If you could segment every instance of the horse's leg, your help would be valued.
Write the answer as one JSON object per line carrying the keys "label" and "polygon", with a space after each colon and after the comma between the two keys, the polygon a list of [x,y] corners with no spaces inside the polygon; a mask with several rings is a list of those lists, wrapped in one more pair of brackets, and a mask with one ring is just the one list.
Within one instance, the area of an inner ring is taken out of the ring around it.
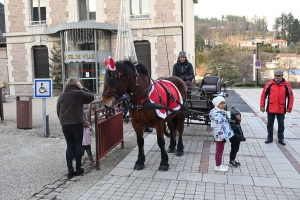
{"label": "horse's leg", "polygon": [[159,168],[159,170],[163,171],[167,171],[169,166],[168,161],[168,155],[165,149],[164,131],[164,123],[161,119],[161,122],[156,125],[157,138],[157,142],[161,150],[161,162]]}
{"label": "horse's leg", "polygon": [[170,121],[166,123],[168,123],[168,125],[170,132],[170,143],[168,149],[168,151],[166,152],[170,153],[174,153],[176,149],[176,131],[177,131],[175,126],[173,125],[177,123],[172,122],[175,120],[174,118]]}
{"label": "horse's leg", "polygon": [[135,170],[142,170],[144,167],[145,159],[144,148],[144,144],[143,131],[142,127],[140,127],[136,125],[135,127],[134,125],[134,129],[136,133],[137,138],[138,150],[138,158],[135,164],[134,169]]}
{"label": "horse's leg", "polygon": [[183,113],[180,113],[177,115],[178,119],[177,124],[174,124],[175,127],[177,127],[178,133],[178,139],[177,150],[175,154],[177,156],[182,156],[184,152],[183,149],[184,149],[183,145],[182,136],[184,128],[184,123],[185,117]]}

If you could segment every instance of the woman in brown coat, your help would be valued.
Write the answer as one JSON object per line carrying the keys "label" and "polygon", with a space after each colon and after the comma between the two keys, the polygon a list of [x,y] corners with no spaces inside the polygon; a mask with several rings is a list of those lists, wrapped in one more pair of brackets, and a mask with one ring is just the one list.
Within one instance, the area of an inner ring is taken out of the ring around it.
{"label": "woman in brown coat", "polygon": [[[93,95],[88,89],[84,88],[76,78],[70,78],[65,84],[65,88],[63,94],[58,98],[57,105],[57,113],[60,123],[62,127],[62,131],[65,137],[67,145],[66,156],[67,165],[68,169],[68,178],[72,178],[74,176],[82,175],[85,169],[81,168],[82,149],[83,131],[84,115],[83,108],[83,104],[87,104],[91,103],[94,99]],[[72,165],[74,151],[75,151],[76,163],[76,170],[74,173],[74,169]]]}

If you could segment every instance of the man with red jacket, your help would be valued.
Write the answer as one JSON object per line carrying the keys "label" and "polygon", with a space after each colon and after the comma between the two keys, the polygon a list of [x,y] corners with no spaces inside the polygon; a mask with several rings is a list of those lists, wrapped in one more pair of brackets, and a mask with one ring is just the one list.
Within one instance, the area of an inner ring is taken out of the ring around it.
{"label": "man with red jacket", "polygon": [[[267,111],[268,124],[267,122],[268,137],[265,143],[269,143],[273,142],[273,128],[275,117],[276,116],[278,124],[278,142],[282,145],[287,145],[284,141],[284,128],[285,130],[284,124],[285,114],[286,112],[290,113],[292,111],[294,100],[294,95],[290,83],[283,78],[283,70],[276,70],[274,73],[274,79],[267,82],[265,85],[261,95],[260,104],[260,110],[263,112]],[[267,97],[267,106],[265,111],[265,100]]]}

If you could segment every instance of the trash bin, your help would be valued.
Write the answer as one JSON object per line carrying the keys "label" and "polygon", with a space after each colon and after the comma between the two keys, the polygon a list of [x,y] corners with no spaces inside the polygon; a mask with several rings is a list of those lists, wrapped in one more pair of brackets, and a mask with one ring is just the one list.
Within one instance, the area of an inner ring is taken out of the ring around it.
{"label": "trash bin", "polygon": [[17,96],[16,99],[16,103],[17,109],[16,107],[17,121],[17,128],[22,129],[32,129],[32,96]]}

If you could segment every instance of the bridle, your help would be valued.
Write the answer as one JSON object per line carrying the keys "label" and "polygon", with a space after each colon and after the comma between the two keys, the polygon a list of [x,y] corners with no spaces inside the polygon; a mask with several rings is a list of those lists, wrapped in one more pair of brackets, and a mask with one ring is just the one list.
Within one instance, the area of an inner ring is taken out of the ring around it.
{"label": "bridle", "polygon": [[[118,98],[118,94],[116,93],[117,89],[117,80],[120,78],[121,74],[120,72],[115,73],[114,78],[113,92],[111,93],[103,93],[102,96],[112,96],[112,104],[114,105],[118,104],[118,102],[128,99],[131,97],[135,97],[140,95],[146,91],[147,91],[147,89],[149,94],[150,89],[152,85],[151,83],[146,89],[141,92],[137,94],[134,94],[136,90],[139,85],[138,81],[139,79],[139,74],[136,67],[137,65],[138,64],[134,64],[134,65],[135,83],[133,87],[134,88],[129,91],[129,96],[126,98]],[[108,72],[113,71],[108,69],[107,69],[105,77],[105,79],[108,79]],[[120,100],[121,99],[123,100]]]}

